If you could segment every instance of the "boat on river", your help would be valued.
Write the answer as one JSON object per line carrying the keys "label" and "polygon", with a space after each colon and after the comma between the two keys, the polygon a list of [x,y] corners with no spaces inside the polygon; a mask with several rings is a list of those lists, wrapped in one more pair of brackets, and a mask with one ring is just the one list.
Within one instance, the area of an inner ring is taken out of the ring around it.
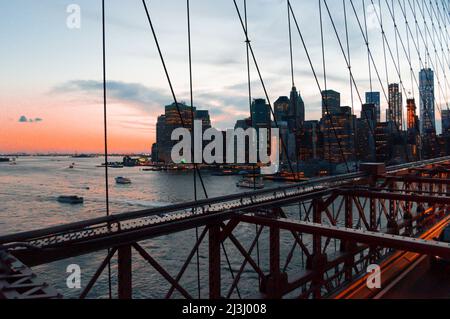
{"label": "boat on river", "polygon": [[57,200],[58,200],[58,202],[66,204],[71,204],[73,205],[78,204],[82,204],[84,203],[84,199],[83,197],[75,196],[59,196]]}
{"label": "boat on river", "polygon": [[237,182],[236,185],[236,186],[241,188],[258,189],[263,189],[265,186],[261,178],[252,178],[244,177],[244,178]]}
{"label": "boat on river", "polygon": [[117,184],[120,184],[125,185],[130,184],[132,183],[130,179],[129,178],[121,177],[116,177],[116,179],[115,179]]}

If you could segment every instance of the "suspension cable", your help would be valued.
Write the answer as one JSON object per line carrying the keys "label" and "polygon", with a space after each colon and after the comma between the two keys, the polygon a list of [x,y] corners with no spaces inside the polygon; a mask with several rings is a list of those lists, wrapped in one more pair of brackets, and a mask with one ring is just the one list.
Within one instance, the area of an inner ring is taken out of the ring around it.
{"label": "suspension cable", "polygon": [[[187,19],[188,41],[189,79],[190,97],[190,107],[191,111],[192,125],[191,129],[194,133],[194,113],[193,108],[194,108],[193,85],[192,58],[191,33],[190,3],[190,0],[187,0],[186,4],[187,10]],[[197,282],[198,298],[201,299],[201,291],[200,268],[200,264],[199,249],[200,245],[198,245],[196,251],[196,258],[197,278]],[[198,200],[197,191],[197,171],[195,168],[193,173],[194,185],[194,198],[196,202]],[[196,242],[200,241],[199,240],[199,228],[195,227]],[[194,143],[194,136],[192,133],[192,146]],[[194,213],[194,207],[193,210]]]}
{"label": "suspension cable", "polygon": [[[148,8],[145,0],[142,1],[145,11],[149,25],[151,29],[155,44],[156,44],[159,55],[164,71],[171,93],[173,99],[183,128],[190,128],[186,126],[186,125],[180,110],[179,104],[173,87],[172,83],[162,51],[159,42],[158,38],[156,34]],[[194,167],[197,172],[197,175],[201,183],[201,184],[205,198],[208,198],[208,196],[205,185],[203,180],[202,175],[196,163],[194,163]],[[193,158],[194,150],[194,146],[191,144],[191,151],[193,163],[194,162]]]}
{"label": "suspension cable", "polygon": [[[274,112],[272,105],[261,71],[252,46],[248,36],[248,33],[245,27],[245,24],[241,14],[241,12],[237,4],[236,0],[233,0],[234,6],[239,19],[240,24],[247,42],[251,56],[257,72],[264,94],[270,109],[270,111],[274,119],[275,126],[279,129],[279,125]],[[282,136],[280,136],[280,141],[284,152],[287,154],[287,149],[286,144]],[[289,167],[291,172],[294,173],[293,166],[288,156],[288,161]]]}
{"label": "suspension cable", "polygon": [[[309,63],[311,69],[321,96],[323,101],[323,92],[316,72],[310,56],[309,51],[304,40],[303,35],[301,31],[291,4],[289,0],[288,1],[288,5],[298,32]],[[338,135],[332,118],[330,118],[330,123],[332,127],[332,130],[336,138],[341,155],[345,163],[347,171],[350,172],[350,169],[345,155],[342,148],[341,141]],[[330,113],[328,109],[328,103],[324,103],[326,111],[328,114]]]}
{"label": "suspension cable", "polygon": [[[385,89],[382,82],[381,77],[376,64],[371,50],[369,45],[368,49],[369,51],[369,55],[379,82],[381,86],[384,96],[389,105],[389,99]],[[356,11],[356,9],[352,0],[349,1],[352,7],[355,17],[357,20],[360,32],[365,42],[368,42],[366,37],[360,20]],[[382,32],[383,37],[386,41],[383,41],[386,43],[392,58],[395,67],[400,79],[402,79],[398,69],[389,44],[387,41],[386,36],[383,27]],[[404,144],[404,148],[405,158],[408,163],[409,162],[409,158],[407,149],[406,140]],[[392,121],[396,128],[397,132],[401,133],[401,128],[396,121]],[[387,61],[385,58],[385,66],[387,71]],[[403,84],[401,83],[404,91]],[[373,6],[373,0],[371,0]],[[393,110],[387,110],[391,112]],[[381,9],[380,12],[381,15]],[[392,118],[392,113],[391,116]]]}
{"label": "suspension cable", "polygon": [[[326,0],[323,0],[334,31],[342,54],[344,58],[346,65],[349,70],[352,81],[355,87],[356,92],[361,104],[364,104],[359,90],[351,68],[351,66],[344,49],[341,39],[337,30],[335,22],[333,18],[327,2]],[[374,128],[370,125],[369,121],[369,117],[365,109],[363,111],[365,115],[366,119],[368,123],[369,131],[375,139],[375,135]],[[362,30],[363,34],[365,33]],[[370,49],[369,52],[370,54]]]}
{"label": "suspension cable", "polygon": [[[252,107],[252,93],[251,80],[250,59],[250,55],[249,48],[250,40],[245,40],[246,50],[246,60],[247,74],[248,94],[248,98],[251,122],[253,123],[253,113],[251,109]],[[245,28],[248,34],[248,23],[247,6],[247,2],[248,1],[244,0],[244,10]],[[257,248],[256,255],[257,253],[257,262],[258,268],[260,265],[260,257],[259,238],[257,238],[256,248]],[[253,184],[254,190],[256,190],[256,174],[255,165],[253,165],[253,179],[254,183]],[[259,226],[255,224],[255,231],[257,235],[259,231]],[[258,279],[259,284],[261,283],[261,279],[259,276]]]}
{"label": "suspension cable", "polygon": [[[107,89],[106,66],[106,37],[105,4],[105,0],[102,0],[102,49],[103,71],[103,98],[104,132],[104,146],[105,168],[105,184],[106,206],[106,215],[110,217],[109,196],[109,187],[108,154],[108,133],[107,124]],[[112,292],[111,269],[111,263],[109,259],[108,264],[108,287],[109,299],[112,299]],[[110,249],[108,249],[108,254],[110,253]]]}

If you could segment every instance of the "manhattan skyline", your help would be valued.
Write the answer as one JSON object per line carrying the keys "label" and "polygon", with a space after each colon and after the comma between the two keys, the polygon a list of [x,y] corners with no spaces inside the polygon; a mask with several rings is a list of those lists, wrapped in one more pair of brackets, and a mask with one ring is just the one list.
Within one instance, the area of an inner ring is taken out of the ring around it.
{"label": "manhattan skyline", "polygon": [[[14,152],[101,152],[103,145],[103,112],[101,102],[101,31],[99,22],[100,6],[90,1],[80,1],[82,24],[80,30],[70,30],[65,26],[68,1],[43,0],[39,5],[29,0],[23,0],[12,3],[2,3],[1,7],[7,18],[0,22],[5,46],[11,48],[0,53],[2,72],[0,82],[4,88],[0,101],[1,114],[0,119],[0,153]],[[109,144],[111,153],[149,153],[155,138],[155,123],[164,106],[172,101],[149,29],[139,3],[110,0],[107,5],[107,39]],[[221,129],[231,128],[238,119],[250,116],[247,92],[244,37],[231,2],[212,4],[200,0],[192,4],[194,83],[194,105],[210,111],[213,125]],[[257,4],[249,3],[249,34],[267,86],[272,105],[279,96],[287,95],[290,90],[289,52],[285,2],[264,0]],[[169,3],[154,0],[149,7],[154,20],[179,102],[189,100],[185,10],[174,10],[175,6],[184,6],[182,0]],[[342,105],[354,105],[354,112],[359,113],[362,105],[356,97],[351,102],[348,74],[343,57],[337,53],[338,44],[326,13],[324,17],[328,88],[341,92]],[[321,96],[315,84],[298,36],[294,33],[294,74],[295,84],[305,103],[306,120],[320,119],[321,113]],[[314,32],[320,24],[315,17],[318,9],[317,3],[292,3],[303,29],[321,84],[322,74],[320,40]],[[353,70],[358,89],[362,93],[370,91],[367,64],[367,53],[355,19],[351,17],[349,21]],[[375,60],[381,64],[382,57],[380,29],[369,23],[369,35]],[[264,97],[256,72],[252,66],[252,93],[254,98]],[[409,91],[409,72],[406,61],[402,61],[402,75],[405,86]],[[387,102],[381,93],[381,119],[385,117]],[[436,103],[444,110],[444,99],[436,92]],[[391,23],[386,23],[386,34],[393,37],[394,31]],[[333,14],[339,27],[343,27],[343,15]],[[373,91],[383,91],[372,74]],[[394,71],[389,74],[391,83],[400,82]],[[436,126],[440,133],[440,114],[436,111]],[[416,77],[421,68],[414,58]],[[339,8],[342,4],[329,2],[331,7]],[[415,87],[415,100],[419,101],[418,91]],[[361,4],[357,3],[357,9],[363,11]],[[404,115],[407,103],[402,104]]]}

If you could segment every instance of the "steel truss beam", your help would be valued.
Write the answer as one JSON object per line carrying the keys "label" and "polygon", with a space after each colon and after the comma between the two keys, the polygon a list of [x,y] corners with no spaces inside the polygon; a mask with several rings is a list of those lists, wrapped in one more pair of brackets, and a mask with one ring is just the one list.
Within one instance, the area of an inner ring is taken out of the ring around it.
{"label": "steel truss beam", "polygon": [[273,219],[257,216],[250,216],[247,215],[239,217],[242,222],[264,226],[270,226],[285,230],[311,234],[322,236],[330,237],[346,241],[356,242],[371,245],[413,252],[426,255],[433,255],[445,258],[450,258],[450,244],[440,242],[430,241],[414,238],[406,238],[402,236],[381,233],[347,228],[335,226],[329,226],[316,223],[297,221],[286,219]]}
{"label": "steel truss beam", "polygon": [[47,284],[39,279],[31,270],[15,257],[9,254],[4,251],[0,251],[0,299],[57,299],[62,298],[62,295],[52,288]]}

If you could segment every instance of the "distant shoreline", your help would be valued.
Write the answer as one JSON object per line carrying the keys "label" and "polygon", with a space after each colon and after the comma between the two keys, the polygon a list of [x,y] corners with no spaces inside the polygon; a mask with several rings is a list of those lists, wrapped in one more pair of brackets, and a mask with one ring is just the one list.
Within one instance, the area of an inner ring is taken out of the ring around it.
{"label": "distant shoreline", "polygon": [[[92,153],[80,154],[28,154],[24,153],[4,154],[0,153],[0,157],[78,157],[82,158],[84,157],[88,158],[93,157],[102,157],[105,155],[103,154]],[[135,157],[142,156],[149,156],[149,154],[139,153],[126,153],[122,154],[108,154],[108,156],[115,157],[131,156]],[[81,155],[85,155],[86,156],[81,156]]]}

